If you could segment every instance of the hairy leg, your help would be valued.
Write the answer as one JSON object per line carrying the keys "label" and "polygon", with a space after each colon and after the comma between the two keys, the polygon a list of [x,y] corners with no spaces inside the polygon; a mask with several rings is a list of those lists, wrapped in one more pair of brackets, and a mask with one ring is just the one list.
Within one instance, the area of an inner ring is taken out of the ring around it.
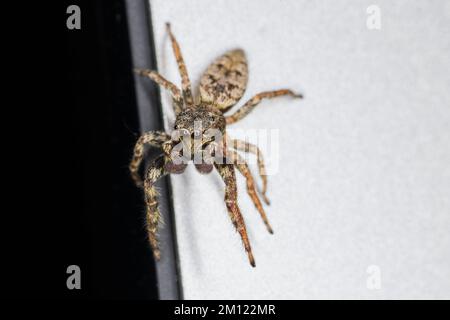
{"label": "hairy leg", "polygon": [[298,98],[302,98],[302,95],[296,94],[290,90],[286,89],[264,92],[258,94],[253,97],[240,108],[233,114],[227,117],[226,118],[226,123],[229,124],[235,123],[243,118],[248,114],[260,103],[262,99],[268,98],[272,98],[280,96],[287,95]]}
{"label": "hairy leg", "polygon": [[251,199],[259,213],[269,233],[273,234],[273,231],[260,201],[257,195],[255,188],[255,184],[253,178],[246,162],[236,151],[232,150],[227,150],[227,155],[232,158],[233,164],[237,167],[240,172],[246,179],[247,191]]}
{"label": "hairy leg", "polygon": [[147,77],[151,79],[166,89],[170,91],[173,99],[175,113],[178,114],[183,108],[183,99],[180,91],[176,85],[166,79],[155,71],[147,69],[135,69],[134,72],[141,76]]}
{"label": "hairy leg", "polygon": [[156,158],[152,164],[148,168],[145,176],[144,187],[146,206],[146,213],[147,229],[149,240],[155,259],[158,260],[160,259],[160,254],[158,238],[157,234],[159,222],[161,221],[161,215],[159,210],[158,203],[157,199],[158,193],[154,185],[156,181],[167,173],[164,169],[164,156],[159,156],[161,157]]}
{"label": "hairy leg", "polygon": [[171,30],[170,23],[166,23],[167,30],[169,34],[171,40],[172,46],[174,53],[178,66],[182,81],[182,86],[183,96],[185,101],[187,105],[192,106],[193,104],[193,99],[190,80],[188,74],[184,60],[182,56],[181,50],[178,43]]}
{"label": "hairy leg", "polygon": [[255,268],[255,261],[253,256],[244,221],[241,213],[239,208],[237,204],[237,192],[236,179],[233,164],[216,164],[215,166],[222,178],[225,183],[225,201],[227,208],[229,214],[233,224],[240,235],[251,265]]}
{"label": "hairy leg", "polygon": [[137,186],[141,187],[143,184],[141,179],[138,174],[139,168],[143,158],[144,152],[144,146],[147,144],[157,147],[162,147],[163,143],[170,140],[170,136],[164,132],[156,131],[150,131],[141,135],[135,145],[134,150],[133,156],[129,166],[129,169],[131,173],[132,178]]}
{"label": "hairy leg", "polygon": [[230,146],[237,150],[245,152],[249,152],[256,155],[257,159],[259,174],[262,180],[262,189],[260,192],[263,198],[265,203],[269,206],[270,202],[266,195],[267,187],[267,176],[266,172],[263,158],[262,153],[259,148],[255,145],[238,139],[234,139],[230,141]]}

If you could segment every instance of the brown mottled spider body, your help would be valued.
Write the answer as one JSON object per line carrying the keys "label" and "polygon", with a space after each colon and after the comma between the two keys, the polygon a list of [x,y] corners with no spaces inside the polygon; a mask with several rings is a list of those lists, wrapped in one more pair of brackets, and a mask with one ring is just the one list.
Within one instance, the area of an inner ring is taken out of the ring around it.
{"label": "brown mottled spider body", "polygon": [[[132,177],[138,186],[143,186],[145,195],[147,226],[150,242],[155,258],[159,261],[160,255],[157,235],[158,227],[161,217],[158,206],[155,182],[166,174],[178,174],[184,171],[188,162],[193,160],[199,173],[210,173],[215,167],[225,184],[225,202],[231,220],[241,237],[251,265],[255,267],[255,263],[243,218],[237,203],[237,193],[235,167],[245,177],[247,184],[247,191],[270,233],[273,233],[256,190],[254,181],[247,164],[237,151],[250,152],[257,156],[259,172],[263,183],[261,194],[265,202],[270,204],[266,196],[267,180],[262,156],[258,147],[244,141],[229,139],[226,133],[226,125],[239,121],[254,109],[262,99],[286,95],[299,98],[303,97],[287,89],[263,92],[254,96],[233,114],[225,117],[224,113],[234,106],[243,95],[246,88],[248,77],[247,61],[244,52],[240,49],[229,51],[214,61],[207,69],[201,78],[199,90],[200,94],[199,101],[194,101],[190,81],[178,44],[167,23],[167,28],[182,81],[182,90],[154,71],[141,69],[134,70],[140,75],[148,77],[171,92],[176,118],[174,130],[170,135],[164,132],[152,131],[144,133],[137,141],[130,167]],[[138,172],[140,164],[144,156],[144,145],[161,148],[164,152],[152,162],[145,173],[144,183],[140,178]]]}

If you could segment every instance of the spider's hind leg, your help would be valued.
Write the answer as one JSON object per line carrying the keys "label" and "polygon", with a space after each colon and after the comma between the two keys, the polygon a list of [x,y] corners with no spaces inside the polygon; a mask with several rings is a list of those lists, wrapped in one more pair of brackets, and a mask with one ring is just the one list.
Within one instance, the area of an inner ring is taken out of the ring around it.
{"label": "spider's hind leg", "polygon": [[183,100],[182,95],[180,91],[176,85],[166,79],[155,71],[147,69],[134,69],[135,73],[141,76],[148,77],[159,85],[170,91],[172,97],[175,114],[177,114],[182,111],[183,107]]}
{"label": "spider's hind leg", "polygon": [[236,122],[240,120],[250,113],[263,99],[272,98],[280,96],[289,95],[296,98],[303,98],[302,94],[297,94],[292,91],[288,89],[279,89],[281,90],[269,91],[260,93],[254,96],[233,114],[227,117],[226,118],[226,123],[231,124]]}
{"label": "spider's hind leg", "polygon": [[222,178],[225,183],[225,201],[227,208],[229,214],[233,224],[240,235],[245,249],[247,253],[249,260],[250,264],[255,268],[255,261],[252,252],[246,229],[245,223],[239,208],[237,204],[237,192],[236,179],[233,165],[229,164],[216,164],[215,166]]}

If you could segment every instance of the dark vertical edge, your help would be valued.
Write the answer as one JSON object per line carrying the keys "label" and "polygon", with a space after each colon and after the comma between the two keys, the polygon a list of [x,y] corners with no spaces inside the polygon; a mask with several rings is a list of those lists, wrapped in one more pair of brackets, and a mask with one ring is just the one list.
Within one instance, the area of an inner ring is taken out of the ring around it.
{"label": "dark vertical edge", "polygon": [[[183,299],[183,295],[176,234],[174,211],[172,203],[172,190],[170,179],[167,177],[159,182],[160,193],[159,202],[162,214],[165,224],[160,230],[161,260],[156,264],[159,298],[162,300],[168,300]],[[157,64],[151,16],[151,8],[148,0],[125,0],[128,18],[129,34],[133,67],[142,68],[157,69]],[[164,130],[162,108],[159,88],[153,83],[145,79],[135,77],[135,81],[136,97],[141,131],[156,130]],[[149,156],[155,156],[154,151]]]}
{"label": "dark vertical edge", "polygon": [[[177,295],[172,297],[168,295],[167,298],[160,296],[160,298],[165,300],[168,299],[184,299],[179,255],[179,251],[177,239],[175,213],[173,203],[173,191],[170,178],[166,176],[165,181],[166,186],[164,190],[167,196],[167,208],[165,216],[169,218],[166,220],[170,222],[166,224],[165,236],[167,236],[167,251],[173,254],[170,261],[173,265],[174,271],[172,277],[176,284],[177,290]],[[153,28],[151,11],[150,0],[143,0],[146,9],[145,11],[148,23],[147,27],[150,44],[150,54],[152,62],[150,66],[151,69],[157,70],[157,63],[154,38],[153,33]],[[164,130],[164,123],[160,92],[158,87],[156,85],[157,91],[157,100],[155,104],[159,112],[159,121],[161,129]],[[157,264],[158,274],[161,274],[161,269],[165,266]],[[160,287],[160,295],[162,291]],[[166,247],[162,247],[163,250]]]}

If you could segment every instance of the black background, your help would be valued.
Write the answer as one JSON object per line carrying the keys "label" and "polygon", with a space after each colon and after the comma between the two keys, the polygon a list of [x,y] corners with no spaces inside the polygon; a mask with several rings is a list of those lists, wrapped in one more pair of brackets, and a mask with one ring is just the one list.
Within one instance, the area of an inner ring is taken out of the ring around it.
{"label": "black background", "polygon": [[[4,252],[2,262],[4,279],[2,289],[11,297],[44,298],[82,298],[157,299],[154,263],[146,238],[142,192],[134,186],[129,176],[128,165],[139,130],[129,45],[125,6],[122,0],[107,1],[61,1],[35,3],[36,7],[23,4],[3,11],[13,17],[7,30],[10,35],[12,56],[10,90],[14,103],[8,104],[11,114],[3,117],[8,139],[12,146],[8,157],[14,167],[5,166],[11,177],[3,213]],[[73,264],[81,267],[82,290],[68,290],[66,286],[67,267]],[[74,4],[81,8],[81,30],[70,30],[66,28],[67,7]]]}

